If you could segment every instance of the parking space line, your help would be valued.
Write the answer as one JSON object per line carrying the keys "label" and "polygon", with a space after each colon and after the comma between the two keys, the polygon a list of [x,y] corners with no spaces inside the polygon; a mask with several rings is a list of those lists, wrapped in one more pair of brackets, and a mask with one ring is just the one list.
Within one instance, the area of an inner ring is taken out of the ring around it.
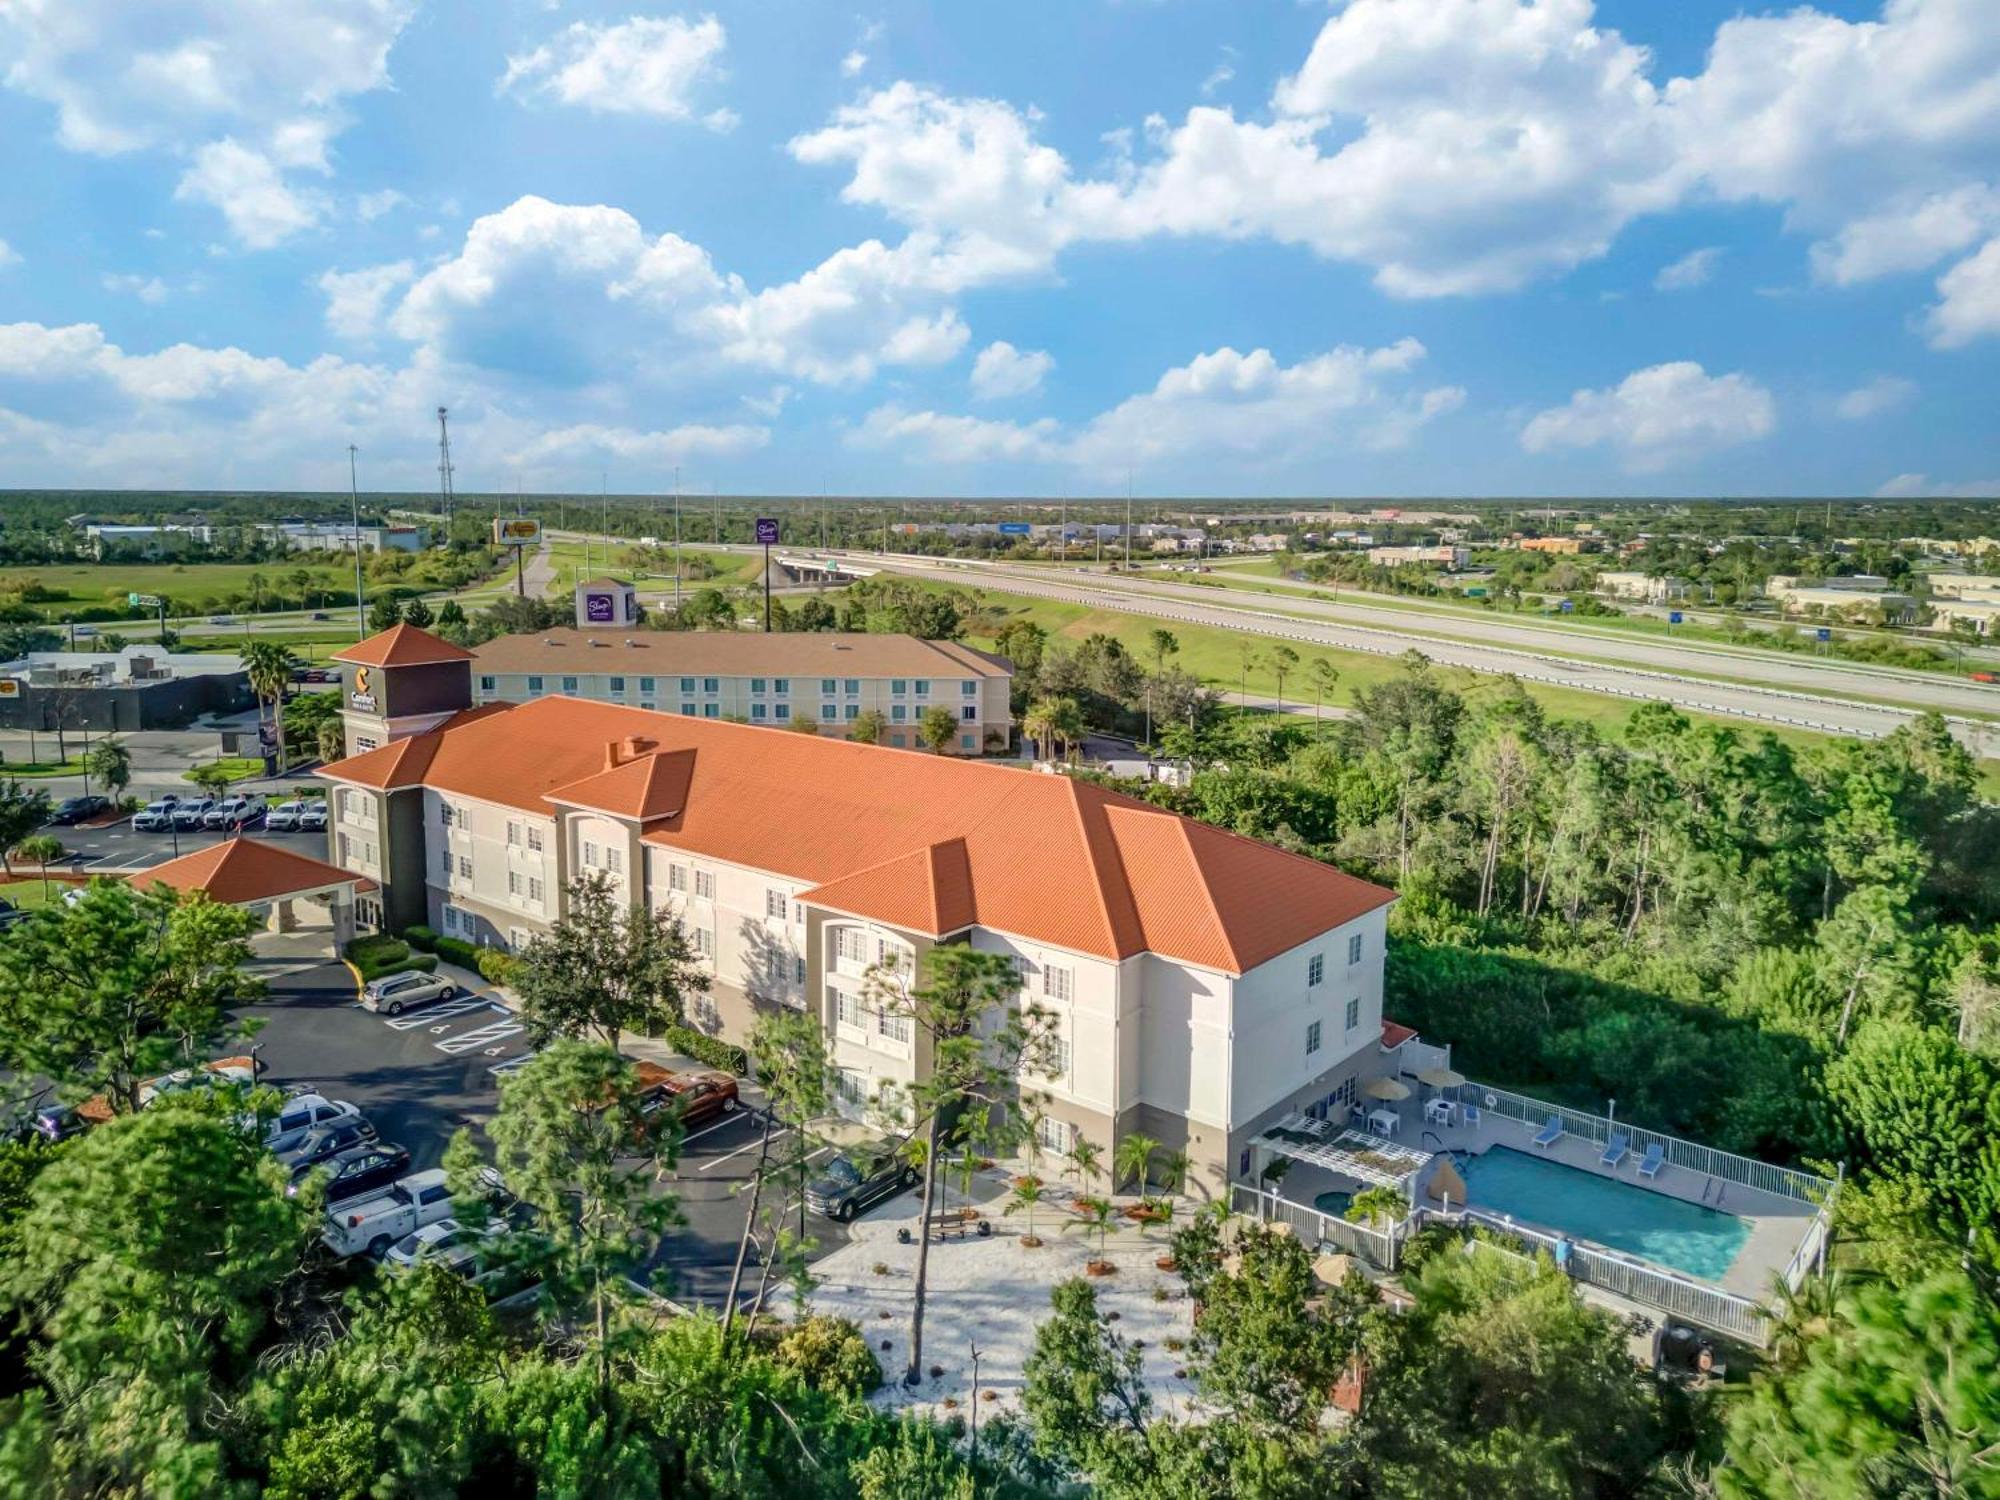
{"label": "parking space line", "polygon": [[[757,1148],[762,1144],[762,1135],[760,1131],[754,1138],[745,1144],[721,1156],[713,1158],[697,1167],[697,1171],[704,1172],[734,1157]],[[783,1125],[775,1125],[771,1132],[773,1139],[786,1132],[790,1127]],[[690,1137],[688,1141],[698,1138]]]}
{"label": "parking space line", "polygon": [[502,1042],[525,1031],[525,1024],[516,1022],[497,1022],[446,1039],[435,1044],[437,1049],[450,1055],[459,1055]]}
{"label": "parking space line", "polygon": [[384,1018],[383,1024],[390,1029],[405,1031],[450,1020],[488,1008],[489,1002],[473,999],[452,1001],[421,1010],[407,1017]]}
{"label": "parking space line", "polygon": [[522,1053],[491,1066],[487,1070],[489,1074],[499,1076],[509,1073],[525,1066],[540,1054],[532,1051]]}

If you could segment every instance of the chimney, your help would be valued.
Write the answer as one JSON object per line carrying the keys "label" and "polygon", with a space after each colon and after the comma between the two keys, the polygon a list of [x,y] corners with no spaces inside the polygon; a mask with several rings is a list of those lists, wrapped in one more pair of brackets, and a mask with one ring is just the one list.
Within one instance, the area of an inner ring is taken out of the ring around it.
{"label": "chimney", "polygon": [[630,736],[607,743],[604,769],[608,771],[646,755],[656,748],[656,742],[639,736]]}

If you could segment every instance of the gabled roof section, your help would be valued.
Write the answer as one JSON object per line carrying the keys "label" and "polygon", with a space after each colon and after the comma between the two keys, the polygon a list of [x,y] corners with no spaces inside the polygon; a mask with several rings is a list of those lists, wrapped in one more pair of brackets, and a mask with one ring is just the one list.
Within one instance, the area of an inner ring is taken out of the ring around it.
{"label": "gabled roof section", "polygon": [[963,837],[936,843],[805,892],[800,900],[938,938],[964,930],[976,921],[970,860]]}
{"label": "gabled roof section", "polygon": [[383,790],[390,790],[423,784],[433,759],[441,744],[441,736],[436,732],[407,736],[375,749],[322,766],[316,774],[322,777]]}
{"label": "gabled roof section", "polygon": [[643,823],[677,815],[685,808],[695,769],[696,753],[692,748],[645,755],[544,794],[547,801],[580,807]]}
{"label": "gabled roof section", "polygon": [[473,653],[405,621],[331,655],[333,660],[364,666],[395,667],[469,661],[473,660]]}
{"label": "gabled roof section", "polygon": [[374,891],[375,882],[327,863],[263,841],[236,837],[128,876],[127,882],[144,891],[159,883],[179,892],[205,891],[217,903],[240,904],[271,900],[349,882],[359,891]]}

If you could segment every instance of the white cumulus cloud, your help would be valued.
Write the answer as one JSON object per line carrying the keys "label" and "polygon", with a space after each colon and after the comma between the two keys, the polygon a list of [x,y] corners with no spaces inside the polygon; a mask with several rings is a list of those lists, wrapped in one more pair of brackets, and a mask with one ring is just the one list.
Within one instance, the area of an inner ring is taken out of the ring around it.
{"label": "white cumulus cloud", "polygon": [[1695,250],[1662,268],[1655,276],[1653,284],[1656,289],[1664,291],[1690,290],[1706,284],[1711,279],[1723,253],[1721,247],[1704,247]]}
{"label": "white cumulus cloud", "polygon": [[[577,21],[531,51],[509,57],[499,90],[540,97],[602,113],[637,114],[672,120],[691,120],[698,113],[693,97],[700,86],[718,78],[727,35],[721,22],[711,15],[699,19],[635,17],[613,25]],[[712,128],[726,129],[735,122],[733,114],[718,109],[703,117]]]}
{"label": "white cumulus cloud", "polygon": [[220,211],[237,239],[248,249],[269,249],[318,224],[327,206],[323,193],[290,185],[270,157],[227,138],[201,147],[174,191],[177,200],[207,203]]}
{"label": "white cumulus cloud", "polygon": [[1776,403],[1767,390],[1740,372],[1710,377],[1699,363],[1678,360],[1635,371],[1613,388],[1577,390],[1566,405],[1541,411],[1527,423],[1521,434],[1522,447],[1535,454],[1561,448],[1610,447],[1633,469],[1643,471],[1768,436],[1776,427]]}
{"label": "white cumulus cloud", "polygon": [[1954,482],[1933,482],[1927,474],[1912,472],[1899,474],[1879,487],[1875,493],[1878,498],[1900,499],[1911,498],[2000,498],[2000,478]]}
{"label": "white cumulus cloud", "polygon": [[415,267],[409,259],[348,272],[330,270],[322,274],[315,283],[327,298],[325,317],[328,328],[339,337],[357,341],[370,340],[380,329],[387,299],[414,279]]}
{"label": "white cumulus cloud", "polygon": [[1918,389],[1914,382],[1902,377],[1880,376],[1866,384],[1844,393],[1836,404],[1836,413],[1844,420],[1864,420],[1895,409],[1913,399]]}
{"label": "white cumulus cloud", "polygon": [[971,392],[976,399],[995,400],[1025,395],[1039,388],[1046,374],[1054,365],[1054,357],[1044,351],[1021,351],[1007,341],[995,341],[980,351],[975,359],[970,378]]}
{"label": "white cumulus cloud", "polygon": [[1937,349],[1957,349],[1980,338],[2000,335],[2000,236],[1987,241],[1979,251],[1948,270],[1937,282],[1938,301],[1928,310],[1926,325],[1930,344]]}

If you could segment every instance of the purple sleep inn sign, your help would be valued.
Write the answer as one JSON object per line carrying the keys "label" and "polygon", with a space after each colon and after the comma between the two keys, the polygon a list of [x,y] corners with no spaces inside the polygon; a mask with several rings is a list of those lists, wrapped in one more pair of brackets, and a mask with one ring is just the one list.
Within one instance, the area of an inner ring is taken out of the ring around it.
{"label": "purple sleep inn sign", "polygon": [[774,518],[757,518],[755,524],[755,539],[758,544],[769,546],[779,543],[779,521]]}
{"label": "purple sleep inn sign", "polygon": [[607,593],[590,593],[585,598],[586,619],[591,623],[615,623],[616,600],[614,595]]}

